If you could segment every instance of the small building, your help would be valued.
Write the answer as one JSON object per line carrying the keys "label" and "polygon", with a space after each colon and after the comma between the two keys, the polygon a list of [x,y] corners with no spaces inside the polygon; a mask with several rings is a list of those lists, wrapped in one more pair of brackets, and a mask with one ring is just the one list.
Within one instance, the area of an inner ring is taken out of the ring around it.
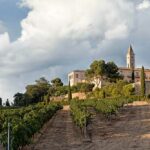
{"label": "small building", "polygon": [[70,81],[70,85],[72,86],[77,84],[78,83],[84,83],[85,81],[85,70],[76,70],[72,71],[72,72],[68,74],[68,81]]}

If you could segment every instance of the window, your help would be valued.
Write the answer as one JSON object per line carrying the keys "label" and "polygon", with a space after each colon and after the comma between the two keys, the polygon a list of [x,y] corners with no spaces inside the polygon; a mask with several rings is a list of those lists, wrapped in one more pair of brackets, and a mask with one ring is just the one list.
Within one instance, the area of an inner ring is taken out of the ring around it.
{"label": "window", "polygon": [[78,74],[76,74],[76,78],[78,78]]}

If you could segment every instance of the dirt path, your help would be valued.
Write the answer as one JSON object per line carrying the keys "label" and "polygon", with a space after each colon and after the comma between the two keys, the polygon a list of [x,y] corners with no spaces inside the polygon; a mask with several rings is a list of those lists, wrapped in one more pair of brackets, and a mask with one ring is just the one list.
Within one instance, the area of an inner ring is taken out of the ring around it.
{"label": "dirt path", "polygon": [[0,145],[0,150],[4,150],[4,149],[2,145]]}
{"label": "dirt path", "polygon": [[117,117],[110,122],[107,121],[100,116],[98,115],[94,118],[93,119],[92,140],[94,144],[95,145],[101,150],[149,150],[150,148],[150,105],[144,105],[146,104],[142,102],[138,102],[128,106],[124,107],[120,112]]}
{"label": "dirt path", "polygon": [[69,110],[69,106],[65,106],[62,110],[57,113],[50,122],[48,127],[38,141],[31,150],[149,150],[150,148],[150,106],[142,102],[137,102],[129,106],[124,107],[115,118],[110,121],[108,121],[98,114],[93,117],[91,127],[92,138],[92,142],[85,142],[83,138],[79,132],[75,129],[71,118]]}
{"label": "dirt path", "polygon": [[61,110],[55,115],[51,121],[49,126],[45,132],[40,138],[39,140],[34,147],[34,150],[67,150],[74,149],[74,150],[78,147],[79,147],[81,143],[80,134],[76,132],[75,131],[70,114],[69,107],[70,106],[64,106],[63,110]]}

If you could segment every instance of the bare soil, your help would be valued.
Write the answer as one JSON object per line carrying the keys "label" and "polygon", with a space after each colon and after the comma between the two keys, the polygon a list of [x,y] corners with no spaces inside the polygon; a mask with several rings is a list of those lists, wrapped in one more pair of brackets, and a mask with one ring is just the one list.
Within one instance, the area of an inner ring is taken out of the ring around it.
{"label": "bare soil", "polygon": [[150,148],[150,105],[149,105],[145,102],[134,102],[133,104],[129,104],[129,106],[127,106],[120,110],[117,117],[113,117],[115,118],[110,121],[107,121],[100,116],[97,115],[93,120],[92,143],[93,142],[99,150],[149,150]]}
{"label": "bare soil", "polygon": [[4,149],[2,145],[0,145],[0,150],[4,150]]}
{"label": "bare soil", "polygon": [[46,128],[36,142],[29,148],[27,150],[31,149],[34,150],[150,150],[150,105],[145,102],[136,102],[124,107],[118,112],[117,116],[113,116],[109,121],[99,114],[95,114],[92,119],[91,123],[88,127],[88,136],[91,140],[90,142],[83,137],[78,129],[74,125],[70,115],[69,106],[65,106],[63,110],[57,112],[55,116],[48,122]]}
{"label": "bare soil", "polygon": [[47,123],[47,127],[39,138],[36,142],[36,143],[30,146],[30,148],[25,148],[27,149],[40,150],[68,150],[72,149],[76,150],[76,148],[80,146],[81,141],[80,132],[78,133],[76,129],[74,129],[75,127],[73,123],[72,124],[72,119],[70,115],[70,107],[68,106],[64,106],[63,110],[58,111],[54,117]]}

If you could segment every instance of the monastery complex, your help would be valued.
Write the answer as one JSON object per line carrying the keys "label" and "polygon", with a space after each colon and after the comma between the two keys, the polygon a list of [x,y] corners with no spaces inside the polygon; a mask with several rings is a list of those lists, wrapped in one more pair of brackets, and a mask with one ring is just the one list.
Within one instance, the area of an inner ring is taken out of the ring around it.
{"label": "monastery complex", "polygon": [[[127,51],[126,60],[126,67],[119,67],[119,72],[123,77],[124,80],[130,82],[132,81],[132,75],[134,71],[134,81],[135,83],[133,84],[135,87],[137,93],[139,93],[140,87],[140,80],[141,72],[141,68],[136,68],[135,65],[135,54],[131,45],[130,45]],[[72,71],[72,72],[68,74],[68,80],[70,81],[70,85],[72,86],[78,84],[76,83],[81,83],[86,82],[85,71],[86,70],[76,70]],[[147,94],[150,93],[150,69],[145,69],[145,74],[146,88],[147,86],[146,91]],[[102,82],[100,86],[101,88],[102,84]]]}

